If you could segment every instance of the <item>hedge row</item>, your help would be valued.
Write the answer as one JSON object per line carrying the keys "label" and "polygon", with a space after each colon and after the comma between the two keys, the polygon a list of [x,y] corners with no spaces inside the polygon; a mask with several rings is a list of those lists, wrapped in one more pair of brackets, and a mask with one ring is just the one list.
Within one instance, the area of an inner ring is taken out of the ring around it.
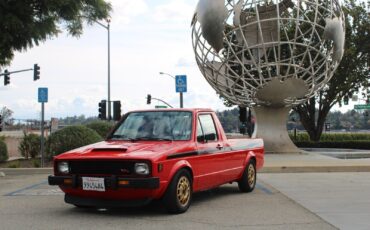
{"label": "hedge row", "polygon": [[113,128],[114,124],[106,121],[95,121],[90,123],[89,123],[85,125],[87,127],[97,132],[102,138],[106,138],[111,129]]}
{"label": "hedge row", "polygon": [[50,159],[54,156],[58,155],[64,152],[77,148],[90,144],[103,140],[103,138],[95,131],[85,126],[71,126],[64,128],[55,132],[51,134],[47,140],[46,145],[46,153],[48,158]]}
{"label": "hedge row", "polygon": [[6,145],[2,138],[0,138],[0,162],[4,162],[4,161],[8,160],[8,150]]}
{"label": "hedge row", "polygon": [[[79,125],[66,127],[51,134],[46,141],[46,156],[50,159],[54,156],[67,151],[86,145],[100,141],[106,137],[113,125],[112,123],[101,121],[96,121],[83,126]],[[40,151],[40,136],[31,133],[31,134],[24,133],[24,136],[19,146],[20,153],[27,159],[37,157]],[[0,162],[3,154],[0,150]],[[0,147],[2,147],[1,143]]]}
{"label": "hedge row", "polygon": [[296,147],[305,148],[333,148],[352,149],[370,149],[370,141],[368,140],[355,140],[350,141],[325,141],[319,142],[303,141],[299,141],[293,142],[298,146]]}
{"label": "hedge row", "polygon": [[25,159],[37,157],[40,152],[40,144],[41,138],[39,135],[32,133],[26,134],[28,133],[24,132],[24,135],[18,147],[18,148],[22,155]]}
{"label": "hedge row", "polygon": [[[370,141],[370,134],[358,133],[323,133],[320,139],[320,142],[329,142],[354,141]],[[294,139],[294,135],[290,133],[290,137],[293,141],[302,142],[309,142],[310,140],[309,135],[306,133],[297,133],[296,138],[297,139]]]}

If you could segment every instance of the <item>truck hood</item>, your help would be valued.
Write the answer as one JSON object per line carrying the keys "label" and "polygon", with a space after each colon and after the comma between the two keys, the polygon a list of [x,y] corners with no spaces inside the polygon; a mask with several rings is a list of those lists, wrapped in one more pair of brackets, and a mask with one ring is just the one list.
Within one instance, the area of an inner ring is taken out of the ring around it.
{"label": "truck hood", "polygon": [[174,153],[180,149],[185,148],[189,145],[189,142],[181,142],[183,143],[168,141],[157,141],[153,142],[147,141],[132,142],[126,141],[104,141],[98,143],[86,146],[76,149],[70,151],[60,155],[55,158],[59,160],[66,159],[70,160],[73,159],[77,160],[88,159],[139,159],[154,160],[168,155],[168,153]]}

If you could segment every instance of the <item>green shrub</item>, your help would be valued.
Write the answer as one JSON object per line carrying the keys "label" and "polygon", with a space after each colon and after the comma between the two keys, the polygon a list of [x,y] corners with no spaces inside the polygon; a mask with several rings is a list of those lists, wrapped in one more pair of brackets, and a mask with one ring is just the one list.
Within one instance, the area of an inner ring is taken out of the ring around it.
{"label": "green shrub", "polygon": [[309,141],[310,139],[308,134],[304,132],[302,134],[301,132],[296,134],[296,139],[294,139],[294,135],[293,133],[289,133],[289,135],[291,139],[291,140],[296,141]]}
{"label": "green shrub", "polygon": [[[352,141],[370,141],[370,134],[360,133],[323,133],[320,138],[320,142],[327,142]],[[309,135],[306,133],[297,133],[296,138],[297,139],[294,139],[294,135],[291,133],[289,133],[291,140],[299,142],[309,142],[310,140]]]}
{"label": "green shrub", "polygon": [[0,139],[0,162],[4,162],[8,160],[8,150],[6,144],[3,140]]}
{"label": "green shrub", "polygon": [[313,142],[309,141],[293,142],[298,146],[296,147],[305,148],[333,148],[352,149],[370,149],[370,141],[366,140],[354,140],[356,141],[350,140],[352,141],[331,141]]}
{"label": "green shrub", "polygon": [[33,158],[32,163],[34,168],[39,168],[41,164],[40,161],[40,159],[38,158],[34,159]]}
{"label": "green shrub", "polygon": [[91,129],[84,126],[71,126],[64,128],[53,133],[49,137],[46,143],[46,151],[47,157],[51,158],[64,152],[80,147],[97,142],[102,140],[101,136],[95,131]]}
{"label": "green shrub", "polygon": [[96,121],[86,124],[86,128],[87,127],[93,130],[94,130],[103,138],[104,138],[108,135],[109,131],[113,128],[114,124],[109,122],[103,121]]}
{"label": "green shrub", "polygon": [[10,168],[20,168],[20,161],[18,160],[14,161],[13,161],[9,163],[7,167]]}
{"label": "green shrub", "polygon": [[329,133],[325,133],[321,136],[320,141],[346,141],[365,140],[369,140],[370,142],[370,136],[369,134],[361,133],[332,133],[334,134]]}
{"label": "green shrub", "polygon": [[24,135],[20,143],[18,148],[22,155],[23,157],[24,155],[25,159],[28,159],[29,157],[34,158],[39,155],[40,151],[40,143],[41,139],[40,136],[32,133],[28,134],[25,132],[24,131]]}

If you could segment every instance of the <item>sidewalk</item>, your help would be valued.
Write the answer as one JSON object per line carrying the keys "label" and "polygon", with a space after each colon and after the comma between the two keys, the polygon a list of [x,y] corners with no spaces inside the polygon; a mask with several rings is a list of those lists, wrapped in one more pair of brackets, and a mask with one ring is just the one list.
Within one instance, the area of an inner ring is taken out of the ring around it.
{"label": "sidewalk", "polygon": [[[370,150],[355,150],[333,149],[306,149],[306,153],[300,154],[266,154],[264,167],[260,172],[267,173],[283,173],[306,172],[370,172]],[[366,158],[361,158],[355,159],[358,157],[368,157]]]}
{"label": "sidewalk", "polygon": [[[305,149],[307,153],[299,154],[265,154],[265,162],[264,166],[260,172],[263,173],[288,173],[311,172],[370,172],[370,150],[355,150],[333,149]],[[0,178],[2,173],[6,175],[16,175],[39,174],[52,174],[53,172],[52,168],[0,168]],[[366,157],[368,158],[350,159],[347,158],[356,158],[358,157]]]}

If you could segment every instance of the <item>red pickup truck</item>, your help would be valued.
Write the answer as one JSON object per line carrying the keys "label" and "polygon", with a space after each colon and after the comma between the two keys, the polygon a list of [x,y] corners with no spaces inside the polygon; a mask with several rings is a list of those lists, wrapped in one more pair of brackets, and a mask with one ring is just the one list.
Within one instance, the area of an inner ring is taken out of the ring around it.
{"label": "red pickup truck", "polygon": [[254,189],[256,182],[256,171],[264,165],[264,148],[262,139],[227,139],[222,127],[215,113],[209,109],[161,109],[155,110],[134,111],[127,113],[113,129],[105,141],[79,148],[54,157],[54,175],[48,177],[49,185],[57,185],[65,192],[65,202],[80,207],[111,207],[144,205],[154,199],[162,199],[169,213],[183,213],[190,207],[193,192],[211,189],[226,183],[237,182],[241,192],[250,192]]}

